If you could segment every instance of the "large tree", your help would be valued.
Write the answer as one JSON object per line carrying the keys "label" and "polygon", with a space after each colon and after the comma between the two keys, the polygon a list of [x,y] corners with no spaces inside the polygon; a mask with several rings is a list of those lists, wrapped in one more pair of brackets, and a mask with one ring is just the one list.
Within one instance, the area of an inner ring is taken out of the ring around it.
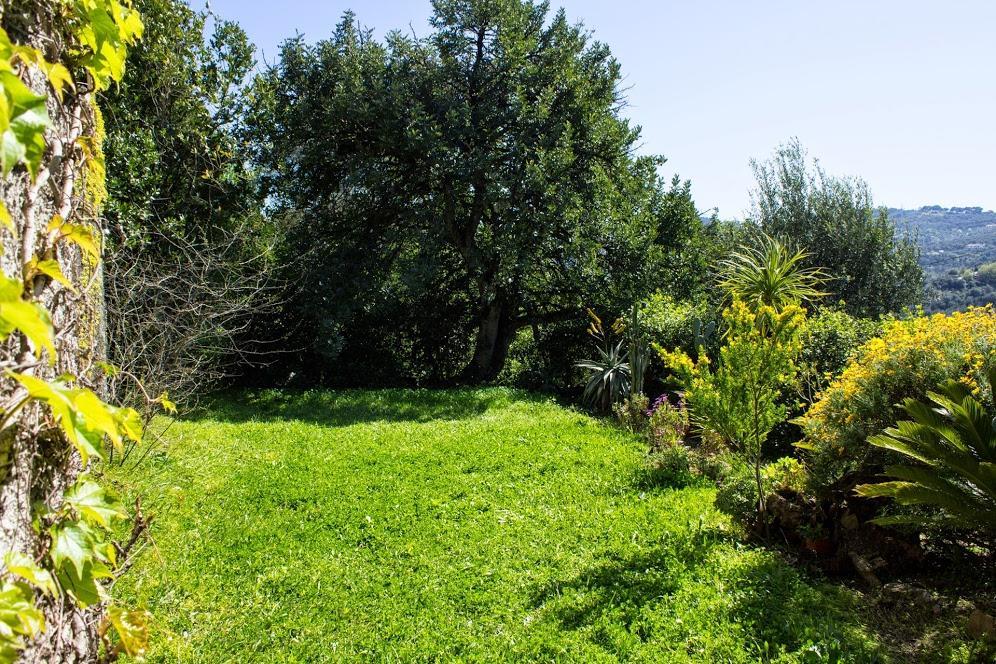
{"label": "large tree", "polygon": [[312,278],[304,298],[316,329],[343,306],[353,315],[368,313],[385,293],[403,286],[418,293],[428,311],[449,312],[437,319],[437,338],[459,338],[461,324],[473,339],[464,358],[464,380],[487,381],[498,375],[517,330],[579,316],[582,304],[597,298],[629,299],[649,288],[649,270],[662,281],[681,244],[699,223],[694,211],[679,205],[681,185],[669,192],[656,177],[660,159],[633,157],[640,132],[621,116],[620,67],[605,45],[593,41],[582,26],[570,23],[563,11],[550,15],[547,4],[518,0],[435,0],[431,36],[421,39],[395,32],[379,43],[348,14],[330,39],[311,46],[299,38],[285,43],[279,64],[256,87],[257,126],[264,128],[256,158],[267,167],[275,208],[292,222],[302,274]]}
{"label": "large tree", "polygon": [[859,178],[837,177],[826,174],[817,162],[811,166],[804,150],[796,138],[778,148],[770,161],[752,163],[757,183],[753,196],[752,221],[766,233],[786,239],[809,253],[807,262],[810,266],[824,268],[830,277],[824,288],[832,297],[827,302],[843,300],[849,313],[861,316],[874,316],[895,312],[922,305],[924,297],[924,274],[919,262],[920,249],[912,233],[898,227],[889,217],[885,208],[875,208],[868,185]]}

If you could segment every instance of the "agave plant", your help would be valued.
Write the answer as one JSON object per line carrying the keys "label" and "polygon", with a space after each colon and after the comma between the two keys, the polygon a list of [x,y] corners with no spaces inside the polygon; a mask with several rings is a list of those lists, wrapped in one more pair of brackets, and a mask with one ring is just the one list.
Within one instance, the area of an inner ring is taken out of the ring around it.
{"label": "agave plant", "polygon": [[[582,402],[588,407],[606,412],[610,410],[614,404],[622,399],[630,390],[631,373],[624,339],[614,342],[611,335],[605,331],[601,321],[593,311],[587,310],[591,321],[587,332],[597,341],[598,358],[579,361],[575,366],[589,372],[589,376],[582,396]],[[618,320],[611,329],[618,334],[622,332],[624,325]]]}
{"label": "agave plant", "polygon": [[651,347],[646,337],[646,333],[640,317],[640,305],[634,304],[631,309],[630,320],[627,330],[628,344],[628,356],[630,368],[630,395],[631,399],[643,393],[644,387],[644,378],[650,362]]}
{"label": "agave plant", "polygon": [[766,305],[779,309],[791,304],[798,304],[826,295],[818,289],[827,279],[826,273],[819,269],[804,267],[804,262],[809,254],[804,251],[794,251],[786,244],[762,232],[757,247],[745,246],[720,262],[719,266],[722,274],[720,285],[732,296],[750,304]]}
{"label": "agave plant", "polygon": [[[939,512],[936,523],[996,534],[996,414],[977,399],[966,385],[957,381],[948,381],[928,395],[932,406],[909,398],[902,407],[912,419],[900,422],[880,435],[868,438],[872,445],[896,452],[919,463],[888,466],[885,471],[894,481],[857,486],[856,493],[868,497],[888,497],[903,505],[921,505],[936,508]],[[895,516],[877,519],[881,524],[916,523],[922,520],[914,516]],[[990,389],[996,384],[996,367],[992,367],[986,376]]]}

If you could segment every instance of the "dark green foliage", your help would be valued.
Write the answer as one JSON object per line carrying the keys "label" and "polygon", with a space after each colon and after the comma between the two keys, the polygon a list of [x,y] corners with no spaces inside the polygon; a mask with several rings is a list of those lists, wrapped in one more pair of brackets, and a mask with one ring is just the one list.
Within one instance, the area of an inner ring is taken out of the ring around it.
{"label": "dark green foliage", "polygon": [[[878,519],[879,523],[909,523],[942,525],[981,532],[991,545],[996,543],[996,410],[977,399],[965,384],[952,380],[941,385],[936,392],[928,392],[929,404],[911,398],[904,401],[903,409],[910,418],[868,439],[872,445],[894,452],[914,463],[888,465],[884,473],[894,481],[858,486],[856,491],[864,497],[889,497],[904,505],[922,505],[934,508],[931,514],[895,516]],[[987,377],[990,390],[996,383],[996,368],[990,368]]]}
{"label": "dark green foliage", "polygon": [[752,527],[757,521],[759,500],[757,483],[752,469],[746,464],[737,459],[718,484],[715,499],[715,505],[718,510],[731,517],[733,521],[743,526]]}
{"label": "dark green foliage", "polygon": [[144,39],[128,51],[126,73],[119,86],[112,86],[101,99],[106,135],[107,198],[105,208],[107,239],[103,282],[107,317],[107,357],[123,371],[107,385],[117,399],[148,411],[144,390],[137,387],[136,378],[154,393],[169,391],[182,404],[191,404],[205,391],[227,381],[278,347],[279,331],[253,322],[274,309],[277,294],[270,250],[276,230],[262,215],[257,175],[247,167],[249,154],[242,129],[244,81],[254,65],[254,48],[239,25],[190,8],[183,0],[137,0],[145,25]]}
{"label": "dark green foliage", "polygon": [[823,308],[807,320],[802,336],[802,349],[799,359],[802,383],[802,398],[807,403],[812,403],[818,394],[830,381],[841,373],[857,349],[868,340],[880,333],[882,325],[876,320],[851,316],[846,311],[836,308]]}
{"label": "dark green foliage", "polygon": [[[254,64],[254,48],[238,24],[214,18],[211,33],[204,35],[210,15],[193,10],[180,0],[136,0],[135,5],[145,24],[144,38],[129,51],[124,79],[105,93],[101,102],[106,132],[105,151],[108,198],[104,212],[112,241],[119,243],[154,243],[154,249],[169,252],[169,244],[157,241],[152,235],[179,236],[190,242],[210,239],[215,229],[236,230],[258,216],[259,199],[255,195],[256,177],[244,167],[248,153],[237,132],[241,114],[241,86]],[[252,230],[260,232],[258,219]]]}
{"label": "dark green foliage", "polygon": [[286,218],[289,230],[281,255],[291,274],[307,274],[280,322],[305,352],[303,369],[319,379],[334,379],[358,355],[375,361],[371,375],[402,381],[418,380],[430,365],[433,378],[485,381],[498,377],[517,332],[581,318],[584,304],[618,312],[649,289],[653,279],[686,292],[700,279],[700,261],[690,240],[700,225],[686,182],[662,183],[655,170],[661,159],[632,157],[639,133],[621,117],[620,68],[607,49],[560,13],[549,15],[546,5],[520,1],[440,0],[434,6],[432,35],[418,40],[396,31],[379,43],[347,14],[331,38],[312,45],[298,39],[285,42],[278,65],[260,78],[251,93],[256,162],[261,166],[274,214]]}
{"label": "dark green foliage", "polygon": [[804,151],[796,139],[779,148],[770,162],[753,162],[757,185],[751,222],[763,232],[789,241],[808,252],[807,265],[831,270],[830,279],[823,285],[835,301],[844,301],[847,312],[857,316],[875,316],[921,306],[924,298],[924,274],[919,264],[920,250],[913,235],[898,228],[884,208],[875,209],[868,186],[860,179],[835,177],[825,174],[818,164],[811,170]]}

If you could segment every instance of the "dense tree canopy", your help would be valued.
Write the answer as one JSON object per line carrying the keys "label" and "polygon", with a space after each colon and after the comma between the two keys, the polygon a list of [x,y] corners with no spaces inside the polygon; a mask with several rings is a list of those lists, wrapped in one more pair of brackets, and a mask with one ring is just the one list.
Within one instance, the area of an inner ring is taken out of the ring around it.
{"label": "dense tree canopy", "polygon": [[105,145],[108,198],[105,214],[115,241],[143,242],[150,232],[199,240],[209,235],[212,228],[231,229],[258,213],[254,177],[245,168],[247,155],[235,132],[241,119],[240,88],[254,65],[254,49],[242,28],[233,22],[216,19],[206,13],[193,11],[183,0],[136,0],[135,7],[145,19],[145,38],[129,52],[125,76],[119,85],[108,91],[102,104],[106,133]]}
{"label": "dense tree canopy", "polygon": [[580,317],[583,305],[597,302],[618,307],[653,287],[688,289],[695,280],[695,256],[680,252],[700,225],[687,186],[676,180],[669,189],[657,177],[658,158],[633,156],[640,132],[621,116],[620,68],[605,45],[592,41],[583,26],[571,24],[563,12],[550,16],[547,5],[517,0],[436,0],[428,39],[393,32],[381,44],[348,13],[330,39],[309,46],[300,38],[285,42],[278,66],[261,78],[254,91],[257,161],[264,167],[270,199],[288,227],[288,251],[309,283],[296,305],[306,345],[328,359],[351,345],[377,355],[370,337],[393,338],[388,354],[408,345],[441,377],[461,371],[465,380],[491,380],[498,375],[517,330]]}
{"label": "dense tree canopy", "polygon": [[818,164],[810,168],[804,151],[796,139],[777,149],[771,161],[752,163],[757,181],[752,219],[764,232],[790,240],[810,254],[807,260],[809,265],[827,269],[831,278],[824,286],[831,296],[828,301],[845,301],[847,311],[853,315],[875,316],[922,305],[924,297],[924,274],[919,262],[920,251],[915,238],[897,227],[884,208],[875,209],[867,183],[857,178],[843,178],[827,175]]}

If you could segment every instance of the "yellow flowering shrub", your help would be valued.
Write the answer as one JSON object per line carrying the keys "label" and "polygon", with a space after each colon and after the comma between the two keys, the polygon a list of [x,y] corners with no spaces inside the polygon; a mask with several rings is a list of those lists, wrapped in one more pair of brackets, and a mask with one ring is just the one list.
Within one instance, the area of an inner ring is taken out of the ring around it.
{"label": "yellow flowering shrub", "polygon": [[703,351],[695,362],[683,350],[669,351],[659,349],[663,359],[681,381],[692,419],[698,428],[724,443],[753,469],[757,492],[754,496],[760,515],[764,512],[761,471],[763,446],[773,427],[786,418],[786,406],[782,397],[795,389],[798,371],[795,360],[801,349],[800,337],[806,318],[806,310],[797,305],[788,305],[780,309],[765,305],[750,305],[736,298],[723,313],[725,332],[717,360],[714,364]]}
{"label": "yellow flowering shrub", "polygon": [[996,314],[991,306],[953,313],[887,321],[880,336],[871,339],[861,347],[839,377],[832,381],[802,417],[796,420],[803,430],[804,438],[797,446],[802,449],[815,489],[848,491],[853,483],[881,471],[889,453],[867,445],[867,438],[894,424],[901,414],[898,405],[907,397],[925,400],[927,392],[948,378],[960,380],[985,402],[992,403],[992,395],[980,380],[996,349]]}

